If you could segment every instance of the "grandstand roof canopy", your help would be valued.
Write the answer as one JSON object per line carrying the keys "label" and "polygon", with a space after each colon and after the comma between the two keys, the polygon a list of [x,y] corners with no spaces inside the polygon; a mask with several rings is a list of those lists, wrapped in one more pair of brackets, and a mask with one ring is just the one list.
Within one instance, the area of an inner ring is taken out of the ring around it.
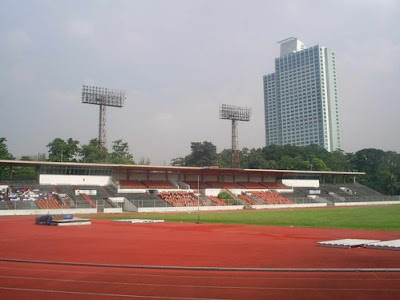
{"label": "grandstand roof canopy", "polygon": [[256,175],[271,175],[275,176],[292,175],[346,175],[356,176],[365,175],[365,172],[326,171],[293,170],[282,170],[260,169],[250,169],[228,168],[221,168],[213,166],[205,167],[190,167],[168,166],[133,165],[117,164],[91,163],[67,162],[28,161],[14,160],[0,160],[0,166],[7,166],[11,167],[15,166],[26,167],[55,166],[65,166],[110,168],[117,170],[143,171],[154,172],[170,172],[194,174],[237,175],[245,175],[249,174]]}

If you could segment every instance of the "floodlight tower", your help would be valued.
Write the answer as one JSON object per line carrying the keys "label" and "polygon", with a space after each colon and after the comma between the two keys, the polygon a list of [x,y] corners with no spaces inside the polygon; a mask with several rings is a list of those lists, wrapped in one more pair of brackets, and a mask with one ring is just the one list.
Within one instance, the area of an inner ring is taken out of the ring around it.
{"label": "floodlight tower", "polygon": [[99,134],[98,136],[99,148],[106,148],[106,106],[118,107],[122,107],[126,98],[126,94],[122,91],[92,86],[83,85],[82,92],[82,103],[92,104],[99,105],[99,111],[100,109],[99,118]]}
{"label": "floodlight tower", "polygon": [[232,120],[232,167],[237,168],[239,167],[239,159],[238,138],[238,121],[250,121],[251,112],[251,108],[244,107],[233,105],[225,104],[220,105],[219,114],[220,119],[227,119]]}

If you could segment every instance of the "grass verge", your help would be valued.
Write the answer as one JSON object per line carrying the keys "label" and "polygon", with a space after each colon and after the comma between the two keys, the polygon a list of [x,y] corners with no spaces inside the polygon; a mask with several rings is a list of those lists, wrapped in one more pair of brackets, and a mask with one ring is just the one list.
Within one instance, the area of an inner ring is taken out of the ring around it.
{"label": "grass verge", "polygon": [[324,228],[339,228],[356,229],[377,230],[400,231],[400,205],[386,206],[350,207],[341,208],[306,209],[255,211],[247,211],[200,213],[194,212],[190,213],[156,214],[137,214],[109,215],[91,215],[90,218],[109,219],[125,219],[129,218],[146,219],[162,219],[168,222],[184,222],[193,223],[197,222],[199,218],[202,223],[233,224],[250,225],[279,226],[307,227]]}

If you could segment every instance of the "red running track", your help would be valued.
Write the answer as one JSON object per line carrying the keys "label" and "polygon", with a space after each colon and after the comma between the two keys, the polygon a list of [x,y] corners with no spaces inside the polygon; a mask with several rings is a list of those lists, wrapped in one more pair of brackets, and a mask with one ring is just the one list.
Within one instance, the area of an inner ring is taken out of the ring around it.
{"label": "red running track", "polygon": [[0,299],[40,299],[52,297],[59,299],[194,299],[264,299],[268,298],[297,299],[400,299],[400,272],[276,272],[214,271],[128,268],[114,267],[59,265],[3,261],[7,259],[122,265],[208,267],[281,268],[400,268],[400,253],[396,251],[365,249],[361,248],[341,249],[317,247],[316,242],[324,240],[351,238],[358,238],[386,240],[399,238],[400,232],[391,232],[250,226],[168,223],[140,224],[124,224],[103,220],[93,220],[91,226],[56,227],[34,225],[34,217],[5,217],[0,219],[0,262]]}

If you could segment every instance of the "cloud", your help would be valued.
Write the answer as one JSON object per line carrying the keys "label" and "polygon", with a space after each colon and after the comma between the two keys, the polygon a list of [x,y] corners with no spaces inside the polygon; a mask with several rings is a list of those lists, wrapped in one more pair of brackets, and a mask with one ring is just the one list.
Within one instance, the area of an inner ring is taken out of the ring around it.
{"label": "cloud", "polygon": [[94,36],[94,25],[91,23],[85,20],[79,19],[74,19],[68,21],[65,26],[65,30],[68,36],[73,39],[88,39]]}
{"label": "cloud", "polygon": [[10,56],[8,57],[13,59],[22,57],[30,50],[32,46],[32,42],[31,38],[28,33],[24,30],[20,29],[10,29],[5,35],[4,41],[2,42],[2,46],[0,46],[3,50],[5,55]]}
{"label": "cloud", "polygon": [[[223,103],[253,107],[252,120],[239,124],[239,146],[251,148],[265,146],[263,89],[262,76],[274,71],[274,60],[279,54],[279,46],[275,42],[289,36],[297,36],[308,46],[319,44],[332,49],[337,55],[340,107],[345,151],[359,150],[361,146],[380,147],[384,141],[385,133],[400,127],[399,119],[395,116],[400,104],[397,86],[400,79],[400,30],[398,18],[400,7],[399,0],[349,0],[327,1],[300,1],[228,0],[209,1],[197,0],[80,1],[77,11],[77,1],[31,1],[23,4],[19,1],[3,0],[7,9],[0,21],[0,72],[1,108],[8,111],[17,111],[22,117],[16,122],[14,116],[6,114],[0,120],[0,127],[9,140],[10,149],[16,156],[42,150],[54,137],[72,137],[84,143],[98,134],[98,107],[81,104],[80,93],[83,84],[127,90],[127,99],[122,109],[107,108],[107,133],[109,142],[121,138],[128,141],[135,157],[149,157],[154,164],[190,153],[190,142],[209,140],[220,150],[231,147],[231,123],[218,119],[218,104]],[[385,143],[396,151],[400,151],[400,140],[389,136]],[[29,143],[30,150],[26,153],[26,136],[35,137]]]}

